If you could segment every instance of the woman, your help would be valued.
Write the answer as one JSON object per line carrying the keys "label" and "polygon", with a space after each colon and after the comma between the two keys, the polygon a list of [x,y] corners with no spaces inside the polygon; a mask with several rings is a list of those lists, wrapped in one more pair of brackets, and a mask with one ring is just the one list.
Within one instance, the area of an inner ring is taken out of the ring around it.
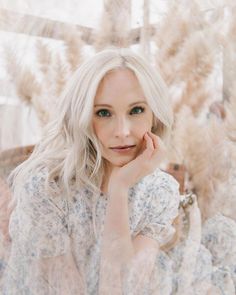
{"label": "woman", "polygon": [[179,186],[173,177],[158,168],[165,153],[165,143],[172,126],[173,116],[165,85],[158,72],[141,57],[128,49],[108,49],[85,61],[74,74],[67,86],[58,104],[54,120],[49,124],[41,141],[36,147],[31,157],[13,172],[10,179],[13,184],[14,194],[13,203],[15,207],[11,215],[9,229],[11,240],[11,251],[1,282],[1,294],[154,294],[163,282],[168,289],[168,278],[165,274],[166,264],[159,276],[156,271],[163,261],[158,255],[159,249],[171,239],[174,233],[172,222],[178,213],[179,199]]}

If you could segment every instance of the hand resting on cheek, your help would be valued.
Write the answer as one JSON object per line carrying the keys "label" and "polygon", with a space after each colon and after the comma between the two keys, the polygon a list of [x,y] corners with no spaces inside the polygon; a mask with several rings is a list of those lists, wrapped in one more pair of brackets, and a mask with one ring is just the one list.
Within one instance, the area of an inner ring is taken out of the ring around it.
{"label": "hand resting on cheek", "polygon": [[122,167],[115,167],[111,175],[109,182],[108,188],[108,192],[116,186],[121,186],[125,188],[128,188],[132,186],[142,178],[151,173],[157,168],[163,159],[166,153],[166,148],[163,142],[160,137],[150,132],[145,132],[143,139],[143,147],[140,152],[138,156],[127,164]]}

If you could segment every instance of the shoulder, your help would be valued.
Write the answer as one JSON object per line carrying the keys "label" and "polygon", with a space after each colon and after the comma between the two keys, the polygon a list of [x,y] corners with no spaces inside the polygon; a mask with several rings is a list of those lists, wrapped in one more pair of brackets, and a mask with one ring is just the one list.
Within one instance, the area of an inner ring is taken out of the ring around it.
{"label": "shoulder", "polygon": [[24,202],[43,202],[44,200],[49,198],[49,195],[53,196],[52,192],[55,187],[55,181],[51,182],[48,181],[48,177],[49,173],[47,167],[38,167],[40,168],[35,168],[28,171],[21,177],[16,180],[14,193],[18,203],[19,201]]}
{"label": "shoulder", "polygon": [[[146,206],[149,210],[155,214],[161,213],[169,211],[170,214],[175,215],[178,210],[180,199],[179,184],[175,178],[171,175],[165,172],[158,168],[151,174],[142,179],[141,183],[142,187],[142,194],[144,198]],[[173,214],[171,213],[173,210]]]}
{"label": "shoulder", "polygon": [[18,187],[16,191],[17,196],[18,209],[23,211],[27,213],[39,216],[45,216],[53,213],[61,215],[68,211],[68,201],[62,193],[55,190],[57,189],[55,181],[48,181],[49,171],[47,167],[41,167],[30,171],[24,175],[24,179],[22,179],[22,184],[18,184]]}
{"label": "shoulder", "polygon": [[48,169],[44,167],[43,168],[39,168],[37,169],[31,170],[25,175],[23,180],[22,187],[23,191],[30,193],[37,194],[38,192],[43,193],[41,192],[45,191],[45,185],[48,175]]}
{"label": "shoulder", "polygon": [[138,207],[147,209],[157,213],[162,211],[165,209],[177,211],[179,206],[180,198],[179,188],[179,184],[175,178],[171,175],[165,172],[158,168],[154,172],[146,176],[139,181],[131,190],[131,198],[134,202],[138,203]]}
{"label": "shoulder", "polygon": [[179,193],[179,184],[175,178],[173,176],[159,168],[157,168],[154,172],[144,177],[137,185],[140,189],[142,187],[144,191],[148,191],[150,193],[155,193],[163,191],[166,192],[172,193],[174,194]]}

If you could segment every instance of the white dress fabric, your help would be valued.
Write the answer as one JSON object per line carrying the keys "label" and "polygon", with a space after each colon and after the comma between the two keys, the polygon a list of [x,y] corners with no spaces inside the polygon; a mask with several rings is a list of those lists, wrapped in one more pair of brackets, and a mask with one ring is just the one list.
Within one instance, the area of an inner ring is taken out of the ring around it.
{"label": "white dress fabric", "polygon": [[[106,209],[108,201],[103,195],[95,196],[85,189],[81,191],[74,189],[72,198],[68,200],[62,195],[54,198],[45,193],[44,182],[47,175],[45,168],[36,173],[32,173],[22,187],[16,206],[11,214],[9,226],[9,233],[11,240],[11,248],[6,250],[9,254],[6,258],[0,257],[0,295],[94,295],[99,294],[99,270],[101,262],[101,243]],[[176,232],[172,224],[179,211],[179,184],[172,176],[157,168],[153,173],[145,177],[135,185],[129,189],[128,199],[130,230],[132,237],[141,234],[156,240],[161,246],[166,244]],[[235,281],[235,252],[232,260],[219,256],[225,249],[221,249],[217,238],[218,232],[212,233],[218,224],[226,224],[225,243],[230,246],[233,241],[235,246],[235,236],[230,235],[229,227],[234,231],[235,222],[224,217],[219,216],[205,224],[203,231],[203,243],[199,249],[197,262],[194,267],[194,278],[191,289],[188,294],[212,294],[206,290],[215,290],[213,294],[233,295],[235,293],[224,293],[227,287],[228,292],[233,292]],[[161,251],[157,254],[154,269],[149,283],[143,290],[133,291],[136,282],[124,285],[122,294],[129,295],[135,294],[149,295],[156,294],[167,295],[178,294],[178,272],[184,249],[184,242],[166,253]],[[92,217],[94,197],[96,201],[96,235],[94,234]]]}
{"label": "white dress fabric", "polygon": [[[102,196],[97,198],[96,213],[97,239],[93,233],[92,213],[93,195],[86,190],[82,191],[74,191],[74,196],[68,201],[62,196],[53,199],[45,193],[44,184],[46,176],[45,168],[35,174],[31,174],[26,183],[22,186],[22,190],[18,198],[18,203],[11,215],[9,226],[9,233],[12,241],[10,255],[3,273],[1,285],[1,295],[26,294],[33,295],[40,294],[77,294],[76,291],[82,287],[70,286],[65,290],[60,289],[66,287],[62,281],[66,271],[56,269],[56,265],[60,266],[61,260],[66,257],[73,259],[85,292],[95,295],[98,291],[101,240],[107,203],[107,199]],[[157,169],[153,174],[147,176],[129,190],[128,202],[130,211],[130,230],[133,237],[140,233],[156,239],[161,245],[169,240],[174,232],[172,221],[177,216],[179,203],[178,184],[171,176]],[[51,259],[50,270],[45,270],[45,263]]]}

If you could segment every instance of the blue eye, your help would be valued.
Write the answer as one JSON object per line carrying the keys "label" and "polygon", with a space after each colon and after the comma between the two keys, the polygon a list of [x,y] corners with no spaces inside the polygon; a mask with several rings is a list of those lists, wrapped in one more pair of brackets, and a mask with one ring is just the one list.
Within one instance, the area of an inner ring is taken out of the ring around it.
{"label": "blue eye", "polygon": [[98,115],[100,117],[109,117],[110,116],[110,112],[109,111],[105,109],[102,109],[98,111],[97,110],[96,115]]}
{"label": "blue eye", "polygon": [[130,114],[139,114],[144,112],[144,108],[142,107],[135,107],[131,110]]}

